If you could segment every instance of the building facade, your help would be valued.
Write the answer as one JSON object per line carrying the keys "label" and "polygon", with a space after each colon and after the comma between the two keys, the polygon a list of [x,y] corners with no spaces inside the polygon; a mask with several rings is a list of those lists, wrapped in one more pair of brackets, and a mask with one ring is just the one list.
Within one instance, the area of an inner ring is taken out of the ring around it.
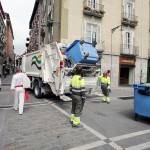
{"label": "building facade", "polygon": [[13,42],[14,38],[12,26],[9,14],[7,13],[5,13],[6,29],[6,53],[7,61],[6,70],[6,74],[12,73],[14,70],[15,58],[14,51],[14,47]]}
{"label": "building facade", "polygon": [[6,56],[5,58],[6,54],[5,56],[6,41],[6,29],[4,21],[5,17],[2,5],[1,6],[1,1],[0,3],[0,73],[3,74],[4,67],[3,63],[4,65],[5,60]]}
{"label": "building facade", "polygon": [[[74,1],[68,0],[37,0],[39,6],[33,12],[30,23],[32,29],[34,27],[33,23],[36,16],[39,12],[39,20],[42,24],[39,26],[39,30],[40,34],[38,34],[39,39],[39,47],[41,44],[46,44],[51,42],[56,41],[63,43],[71,44],[74,40],[79,39],[90,42],[96,41],[97,45],[96,46],[98,53],[103,52],[103,56],[101,60],[101,71],[111,70],[111,76],[112,86],[125,85],[129,85],[135,83],[141,83],[147,81],[147,75],[148,55],[150,39],[150,31],[149,33],[150,25],[150,0],[142,0],[138,1],[132,0],[110,0],[112,1],[104,0],[78,0]],[[38,11],[40,7],[40,11]],[[32,38],[29,40],[33,40]]]}

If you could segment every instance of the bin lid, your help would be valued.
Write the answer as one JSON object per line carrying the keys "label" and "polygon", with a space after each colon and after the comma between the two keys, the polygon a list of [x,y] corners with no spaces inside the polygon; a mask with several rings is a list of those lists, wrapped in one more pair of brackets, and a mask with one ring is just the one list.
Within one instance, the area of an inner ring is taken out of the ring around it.
{"label": "bin lid", "polygon": [[[64,51],[67,52],[75,45],[80,42],[80,40],[76,40]],[[88,42],[87,42],[83,42],[91,45],[93,44]]]}
{"label": "bin lid", "polygon": [[132,87],[134,88],[145,87],[149,87],[150,89],[150,84],[133,84]]}

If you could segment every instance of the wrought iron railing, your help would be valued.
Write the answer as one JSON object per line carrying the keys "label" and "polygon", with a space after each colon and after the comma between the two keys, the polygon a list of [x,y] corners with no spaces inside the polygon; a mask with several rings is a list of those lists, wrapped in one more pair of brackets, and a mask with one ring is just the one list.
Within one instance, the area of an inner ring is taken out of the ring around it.
{"label": "wrought iron railing", "polygon": [[139,55],[139,51],[138,46],[134,46],[129,44],[121,44],[120,54],[121,53],[122,54],[131,55],[135,55],[135,56]]}
{"label": "wrought iron railing", "polygon": [[127,13],[122,13],[122,23],[125,23],[131,25],[137,25],[138,21],[138,17],[134,15]]}
{"label": "wrought iron railing", "polygon": [[85,14],[89,14],[90,16],[90,14],[94,15],[95,14],[103,16],[104,12],[105,13],[104,9],[104,5],[97,3],[95,3],[90,0],[85,0],[83,3],[83,10]]}
{"label": "wrought iron railing", "polygon": [[[96,39],[96,43],[95,48],[98,50],[96,51],[103,52],[105,51],[105,41],[97,40]],[[90,41],[86,38],[84,38],[85,43],[86,42],[88,42],[93,43]],[[94,38],[93,41],[95,41]]]}
{"label": "wrought iron railing", "polygon": [[101,41],[97,43],[96,47],[97,51],[104,52],[105,50],[105,41]]}

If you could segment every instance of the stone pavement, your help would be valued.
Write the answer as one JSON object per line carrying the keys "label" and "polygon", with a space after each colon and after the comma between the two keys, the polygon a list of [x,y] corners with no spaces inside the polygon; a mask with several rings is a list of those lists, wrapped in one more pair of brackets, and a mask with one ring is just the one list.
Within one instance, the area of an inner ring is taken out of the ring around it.
{"label": "stone pavement", "polygon": [[[23,115],[18,115],[18,112],[13,110],[12,106],[13,104],[13,97],[10,91],[10,86],[6,85],[8,86],[3,86],[0,95],[0,150],[84,150],[88,149],[95,150],[129,150],[150,149],[150,137],[149,120],[145,121],[145,120],[137,123],[133,119],[133,109],[132,111],[133,104],[133,100],[130,98],[133,97],[133,89],[129,87],[130,88],[124,88],[120,87],[116,88],[112,88],[111,98],[113,102],[110,105],[106,104],[101,104],[100,98],[98,96],[99,90],[95,91],[98,92],[88,96],[87,102],[84,109],[84,113],[82,117],[84,128],[74,129],[69,123],[69,116],[71,104],[70,102],[64,102],[60,101],[57,97],[46,98],[42,99],[35,99],[33,95],[30,91],[29,98],[29,102],[25,104],[24,111]],[[118,98],[123,98],[125,97],[129,97],[130,101],[122,101]],[[5,81],[6,83],[10,83],[10,81]],[[128,119],[128,115],[130,116]]]}
{"label": "stone pavement", "polygon": [[[77,145],[87,144],[91,142],[95,142],[99,140],[96,136],[89,132],[84,128],[80,129],[74,129],[69,123],[69,118],[53,107],[49,101],[45,99],[45,104],[43,99],[43,102],[39,103],[32,101],[32,104],[28,105],[25,106],[23,115],[18,115],[18,111],[14,111],[12,107],[6,108],[8,107],[2,107],[0,109],[0,150],[64,150],[69,149],[76,146]],[[0,99],[1,106],[3,105],[10,104],[10,101],[12,101],[12,96],[10,92],[9,93],[9,88],[8,86],[4,86],[1,95],[4,95]],[[34,99],[31,94],[29,95]],[[3,100],[4,98],[5,102]]]}

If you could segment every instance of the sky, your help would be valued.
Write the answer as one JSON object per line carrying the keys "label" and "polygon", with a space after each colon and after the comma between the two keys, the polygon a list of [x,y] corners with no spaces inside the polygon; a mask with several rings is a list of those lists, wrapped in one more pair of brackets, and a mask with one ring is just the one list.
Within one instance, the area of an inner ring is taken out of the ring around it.
{"label": "sky", "polygon": [[35,0],[0,0],[1,3],[4,11],[5,12],[9,13],[12,25],[14,37],[14,42],[13,40],[14,46],[14,53],[19,55],[23,54],[26,50],[26,48],[25,44],[27,43],[26,38],[29,37],[29,24],[32,13],[34,6]]}

